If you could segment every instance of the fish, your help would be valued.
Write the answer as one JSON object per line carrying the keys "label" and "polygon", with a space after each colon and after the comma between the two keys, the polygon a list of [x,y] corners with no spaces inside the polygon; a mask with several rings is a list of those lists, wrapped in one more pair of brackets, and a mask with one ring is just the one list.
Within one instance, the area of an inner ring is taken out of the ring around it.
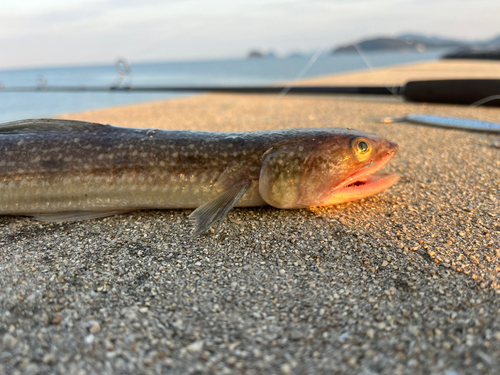
{"label": "fish", "polygon": [[383,118],[380,122],[384,123],[401,122],[407,122],[425,125],[433,126],[456,129],[496,133],[500,133],[500,123],[487,122],[478,120],[463,118],[438,116],[418,114],[412,114],[401,117],[389,117]]}
{"label": "fish", "polygon": [[271,206],[281,209],[292,209],[332,205],[364,198],[379,193],[395,184],[400,176],[394,173],[377,173],[394,157],[398,148],[397,144],[376,135],[357,130],[334,128],[318,128],[239,132],[209,132],[126,128],[88,122],[54,119],[29,119],[0,124],[0,215],[23,215],[47,222],[73,221],[109,216],[143,209],[195,209],[190,215],[195,224],[192,238],[219,228],[227,213],[234,207]]}

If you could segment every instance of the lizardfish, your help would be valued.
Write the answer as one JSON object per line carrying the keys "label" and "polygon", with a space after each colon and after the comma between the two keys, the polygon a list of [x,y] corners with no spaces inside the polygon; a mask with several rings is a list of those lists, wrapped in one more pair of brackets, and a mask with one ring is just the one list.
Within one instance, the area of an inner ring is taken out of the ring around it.
{"label": "lizardfish", "polygon": [[239,133],[176,131],[126,128],[85,122],[49,119],[11,121],[0,126],[0,214],[32,216],[43,221],[69,221],[108,216],[140,209],[195,209],[189,216],[195,220],[194,236],[207,232],[215,224],[219,225],[232,207],[240,207],[270,205],[279,208],[288,209],[330,205],[359,199],[379,193],[396,183],[399,178],[397,174],[375,174],[391,160],[397,151],[397,145],[378,136],[357,130],[329,128],[243,132]]}

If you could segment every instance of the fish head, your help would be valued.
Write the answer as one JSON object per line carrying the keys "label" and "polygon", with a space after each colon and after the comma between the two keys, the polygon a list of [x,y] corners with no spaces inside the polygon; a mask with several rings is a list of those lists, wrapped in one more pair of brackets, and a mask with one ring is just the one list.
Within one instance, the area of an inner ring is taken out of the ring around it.
{"label": "fish head", "polygon": [[279,208],[300,208],[316,206],[326,206],[364,198],[378,193],[395,184],[400,176],[396,174],[375,174],[393,158],[398,148],[396,144],[376,135],[356,130],[324,129],[317,129],[299,135],[292,141],[283,142],[270,149],[263,159],[259,180],[259,194],[269,205]]}

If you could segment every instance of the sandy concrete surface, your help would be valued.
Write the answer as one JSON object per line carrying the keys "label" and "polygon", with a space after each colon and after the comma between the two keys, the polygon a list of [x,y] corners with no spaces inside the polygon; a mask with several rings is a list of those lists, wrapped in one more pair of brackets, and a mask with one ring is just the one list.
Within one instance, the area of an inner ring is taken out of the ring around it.
{"label": "sandy concrete surface", "polygon": [[412,80],[453,79],[475,78],[478,79],[499,79],[500,75],[500,65],[497,61],[477,60],[444,60],[427,62],[418,64],[412,63],[377,69],[358,71],[349,73],[309,79],[300,81],[300,85],[311,85],[315,84],[332,85],[385,85],[389,86],[396,85],[403,85]]}
{"label": "sandy concrete surface", "polygon": [[[441,129],[402,123],[378,124],[376,118],[418,113],[458,116],[500,122],[500,109],[406,104],[395,98],[295,97],[203,95],[195,97],[66,115],[61,117],[136,127],[235,131],[300,127],[352,127],[376,133],[398,143],[401,150],[386,169],[403,175],[398,185],[372,198],[333,207],[285,211],[268,207],[231,210],[220,238],[187,239],[193,226],[187,219],[190,210],[147,211],[77,223],[45,224],[21,217],[0,217],[0,373],[13,374],[150,374],[194,374],[215,373],[238,374],[498,374],[500,366],[500,275],[500,151],[498,138],[487,134]],[[444,61],[371,71],[372,79],[399,69],[398,77],[381,84],[396,84],[425,75],[434,68],[449,72]],[[467,68],[476,78],[482,75],[472,63]],[[326,77],[323,82],[344,77]]]}

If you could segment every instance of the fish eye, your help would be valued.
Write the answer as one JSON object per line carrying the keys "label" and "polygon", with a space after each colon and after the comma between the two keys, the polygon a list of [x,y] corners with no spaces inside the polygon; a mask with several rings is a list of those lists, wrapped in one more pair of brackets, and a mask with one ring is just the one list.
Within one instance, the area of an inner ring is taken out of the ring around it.
{"label": "fish eye", "polygon": [[369,148],[368,144],[364,141],[359,141],[357,147],[359,152],[361,153],[365,153],[367,152]]}
{"label": "fish eye", "polygon": [[359,138],[354,138],[351,142],[351,148],[356,157],[359,161],[363,161],[365,160],[371,155],[373,148],[371,144],[370,140],[369,140],[365,138],[361,138],[357,137]]}

